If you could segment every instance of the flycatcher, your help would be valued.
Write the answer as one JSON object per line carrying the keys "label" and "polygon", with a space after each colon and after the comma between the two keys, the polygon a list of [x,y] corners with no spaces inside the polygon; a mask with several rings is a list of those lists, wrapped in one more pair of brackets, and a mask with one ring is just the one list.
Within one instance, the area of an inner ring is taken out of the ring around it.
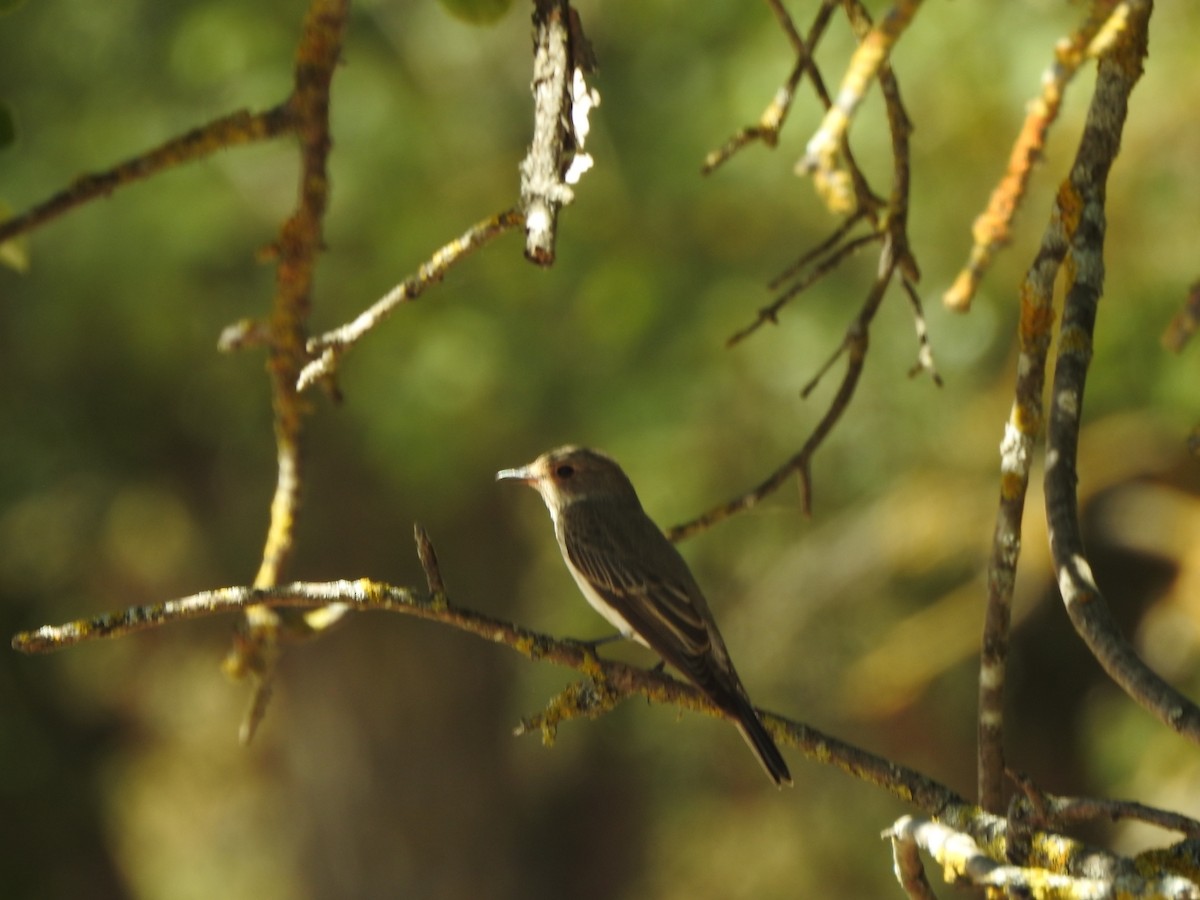
{"label": "flycatcher", "polygon": [[739,678],[704,597],[682,556],[643,510],[635,489],[618,464],[606,455],[587,448],[565,446],[545,453],[525,467],[499,471],[496,478],[522,481],[537,490],[549,509],[564,561],[588,602],[626,637],[648,646],[695,684],[719,708],[732,716],[749,746],[776,785],[793,783],[782,755],[756,713]]}

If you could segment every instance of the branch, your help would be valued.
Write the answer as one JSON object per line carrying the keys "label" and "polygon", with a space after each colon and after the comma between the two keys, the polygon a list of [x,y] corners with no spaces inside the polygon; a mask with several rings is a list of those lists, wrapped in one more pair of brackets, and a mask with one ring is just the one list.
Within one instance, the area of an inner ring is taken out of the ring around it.
{"label": "branch", "polygon": [[1066,825],[1097,821],[1113,822],[1124,821],[1138,821],[1170,831],[1175,831],[1192,838],[1200,838],[1200,822],[1187,816],[1147,806],[1138,802],[1092,798],[1063,797],[1041,791],[1028,779],[1011,773],[1022,793],[1009,808],[1009,820],[1018,819],[1030,821],[1039,828],[1060,830]]}
{"label": "branch", "polygon": [[824,0],[819,8],[806,38],[801,38],[791,18],[779,0],[766,0],[796,53],[796,62],[784,83],[778,90],[756,124],[742,128],[721,147],[707,154],[701,172],[704,176],[710,174],[730,159],[737,152],[752,142],[759,141],[772,149],[777,145],[779,134],[789,112],[800,80],[807,71],[812,76],[814,87],[827,109],[831,103],[812,56],[828,24],[837,0]]}
{"label": "branch", "polygon": [[807,515],[811,512],[811,459],[848,407],[856,388],[864,365],[869,343],[869,325],[883,298],[891,273],[889,267],[878,277],[857,317],[847,330],[840,346],[802,392],[802,396],[807,396],[822,376],[841,355],[847,355],[847,368],[830,406],[801,449],[755,488],[666,531],[669,540],[678,541],[707,529],[733,515],[752,508],[779,488],[795,472],[800,480],[802,508]]}
{"label": "branch", "polygon": [[919,847],[929,853],[942,868],[947,883],[966,883],[988,891],[988,895],[1030,898],[1034,900],[1115,900],[1119,898],[1172,898],[1176,900],[1195,900],[1200,894],[1195,882],[1174,874],[1147,878],[1129,868],[1112,874],[1094,875],[1067,874],[1056,870],[1033,866],[1025,867],[1000,862],[978,844],[973,836],[943,823],[904,816],[881,836],[891,840],[897,863],[897,875],[910,897],[930,897],[932,892],[921,893],[919,885],[928,886],[916,852]]}
{"label": "branch", "polygon": [[521,207],[526,229],[526,257],[539,265],[548,266],[554,262],[558,210],[573,201],[574,194],[570,186],[591,164],[591,158],[582,152],[587,133],[589,111],[598,101],[598,94],[587,87],[583,76],[593,68],[590,52],[577,14],[566,0],[534,0],[534,69],[531,87],[534,98],[534,132],[528,152],[520,166],[521,184]]}
{"label": "branch", "polygon": [[1046,513],[1050,531],[1050,543],[1062,598],[1075,629],[1110,676],[1140,705],[1193,743],[1200,744],[1200,708],[1147,667],[1117,627],[1108,606],[1095,583],[1079,531],[1076,489],[1078,435],[1086,377],[1092,351],[1092,335],[1104,278],[1105,182],[1118,148],[1130,93],[1141,74],[1151,2],[1128,3],[1129,14],[1124,30],[1099,62],[1095,93],[1073,172],[1061,191],[1079,216],[1072,222],[1070,282],[1067,289],[1052,392],[1045,483]]}
{"label": "branch", "polygon": [[[1054,284],[1063,262],[1071,252],[1075,277],[1068,301],[1073,319],[1080,314],[1080,304],[1094,306],[1103,287],[1102,261],[1104,181],[1118,146],[1128,93],[1140,70],[1140,61],[1127,73],[1114,79],[1113,62],[1102,60],[1106,78],[1099,82],[1070,178],[1059,188],[1052,215],[1020,291],[1019,352],[1015,397],[1001,445],[1001,491],[988,570],[988,603],[981,652],[977,767],[980,804],[996,813],[1001,807],[1004,772],[1003,732],[1004,687],[1016,569],[1021,549],[1020,536],[1033,450],[1042,425],[1046,363],[1054,318]],[[1072,325],[1069,334],[1065,309],[1063,349],[1070,358],[1077,356],[1079,334]],[[1081,402],[1086,360],[1081,370],[1068,365],[1062,376],[1069,375]],[[1048,459],[1062,459],[1061,430],[1053,428]],[[1068,503],[1074,516],[1074,477],[1069,478],[1070,499],[1062,498],[1058,504]],[[1068,464],[1073,469],[1075,434]],[[1090,347],[1090,325],[1083,340]],[[1067,488],[1062,478],[1055,478],[1059,488]],[[1060,398],[1057,368],[1055,397]],[[1132,19],[1127,28],[1139,31]],[[1138,52],[1124,46],[1123,54]]]}
{"label": "branch", "polygon": [[[845,147],[854,190],[854,209],[830,237],[770,283],[774,289],[815,260],[817,260],[769,305],[759,310],[757,318],[729,339],[727,347],[739,342],[768,322],[775,323],[782,307],[869,243],[880,241],[881,250],[875,279],[858,314],[845,333],[842,343],[800,393],[805,398],[844,352],[848,356],[847,370],[829,408],[800,451],[753,489],[668,531],[668,537],[675,541],[706,529],[730,516],[751,508],[780,487],[794,471],[800,479],[802,509],[810,514],[812,486],[810,468],[812,456],[844,413],[854,394],[868,348],[870,326],[894,274],[898,269],[914,315],[919,344],[917,364],[910,374],[928,370],[936,384],[942,383],[933,361],[920,299],[913,283],[920,278],[919,268],[908,244],[907,225],[910,185],[909,144],[911,125],[901,99],[899,87],[889,65],[881,59],[877,68],[885,101],[893,154],[893,187],[882,218],[878,213],[883,204],[870,188]],[[856,0],[843,0],[849,18],[864,45],[882,32],[872,26],[868,11]],[[865,220],[873,227],[869,234],[848,238],[855,224]],[[812,72],[815,83],[819,76],[814,66]],[[839,138],[845,143],[844,131]]]}
{"label": "branch", "polygon": [[967,311],[981,281],[999,249],[1009,243],[1011,223],[1023,201],[1034,166],[1042,157],[1047,133],[1057,117],[1068,85],[1083,62],[1096,53],[1097,45],[1104,45],[1097,35],[1110,33],[1124,19],[1113,9],[1122,5],[1116,0],[1095,0],[1084,24],[1076,32],[1055,44],[1055,62],[1042,74],[1040,95],[1028,104],[1027,116],[1010,154],[1006,172],[992,193],[986,210],[977,217],[972,228],[974,241],[967,263],[943,297],[943,303],[949,308],[959,311]]}
{"label": "branch", "polygon": [[[641,696],[652,702],[676,706],[724,719],[730,715],[714,706],[698,689],[656,670],[644,670],[622,663],[598,658],[590,644],[549,636],[452,604],[444,594],[362,580],[319,583],[296,583],[266,587],[239,586],[207,591],[158,604],[22,632],[12,639],[13,648],[27,654],[47,653],[94,640],[124,636],[170,623],[246,610],[254,606],[312,609],[340,603],[353,610],[394,612],[447,625],[493,643],[502,644],[532,661],[545,661],[586,673],[608,694],[607,709],[629,696]],[[882,788],[933,815],[964,801],[955,792],[920,773],[896,764],[795,721],[760,710],[764,722],[777,741],[800,750],[811,759],[835,766],[848,774]],[[560,696],[552,705],[553,719],[527,720],[522,730],[553,725],[591,712],[585,703],[564,704]]]}
{"label": "branch", "polygon": [[818,181],[832,182],[837,180],[838,151],[851,121],[869,86],[878,76],[896,42],[907,27],[920,6],[921,0],[898,0],[859,43],[843,77],[835,103],[828,110],[820,126],[807,145],[805,156],[797,164],[797,172],[812,174]]}
{"label": "branch", "polygon": [[302,391],[319,381],[332,378],[343,354],[368,332],[377,326],[401,305],[416,300],[426,289],[442,280],[450,268],[497,237],[522,224],[524,220],[522,213],[514,209],[491,216],[472,226],[463,234],[437,250],[418,270],[395,287],[352,321],[307,341],[307,351],[313,357],[300,372],[296,381],[297,390]]}
{"label": "branch", "polygon": [[171,168],[210,156],[220,150],[271,139],[295,130],[297,124],[289,104],[285,103],[259,113],[239,110],[175,137],[156,147],[103,171],[81,175],[69,186],[21,214],[0,222],[0,244],[34,229],[92,200],[111,195],[115,190],[149,178]]}

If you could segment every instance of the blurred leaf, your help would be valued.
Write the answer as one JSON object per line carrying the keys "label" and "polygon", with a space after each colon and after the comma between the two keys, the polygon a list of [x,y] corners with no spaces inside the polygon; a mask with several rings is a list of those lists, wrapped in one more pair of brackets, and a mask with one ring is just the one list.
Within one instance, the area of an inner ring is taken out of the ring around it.
{"label": "blurred leaf", "polygon": [[0,0],[0,15],[12,12],[19,8],[24,2],[24,0]]}

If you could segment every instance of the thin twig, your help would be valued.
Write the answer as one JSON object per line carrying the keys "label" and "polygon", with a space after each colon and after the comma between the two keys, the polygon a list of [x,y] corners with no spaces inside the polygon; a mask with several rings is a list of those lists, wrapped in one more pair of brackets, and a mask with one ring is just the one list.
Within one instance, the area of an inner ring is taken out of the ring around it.
{"label": "thin twig", "polygon": [[427,585],[431,598],[437,598],[445,595],[445,587],[437,557],[432,542],[423,526],[418,523],[414,525],[414,537],[416,544],[418,557],[426,578]]}
{"label": "thin twig", "polygon": [[464,233],[437,250],[417,271],[396,286],[353,320],[308,341],[307,349],[312,358],[297,377],[297,388],[302,391],[319,381],[333,376],[342,355],[361,338],[384,320],[400,305],[416,300],[429,287],[442,280],[450,268],[497,237],[521,225],[524,220],[519,210],[511,209],[489,217],[473,225]]}
{"label": "thin twig", "polygon": [[797,55],[791,71],[762,114],[756,124],[744,127],[736,133],[720,148],[710,152],[706,157],[700,173],[707,175],[729,160],[733,155],[752,142],[759,141],[772,148],[777,145],[779,134],[790,110],[799,83],[806,71],[817,72],[812,54],[820,40],[838,0],[824,0],[816,15],[806,38],[800,36],[790,16],[779,0],[766,0]]}
{"label": "thin twig", "polygon": [[219,118],[171,139],[157,147],[106,170],[80,176],[69,186],[19,215],[0,221],[0,244],[34,229],[92,200],[110,195],[118,189],[149,178],[171,168],[206,157],[228,148],[271,139],[295,130],[296,122],[292,109],[285,103],[258,113],[240,110]]}
{"label": "thin twig", "polygon": [[1200,838],[1200,821],[1181,814],[1155,808],[1138,802],[1095,798],[1063,797],[1041,791],[1030,779],[1008,772],[1022,791],[1021,803],[1017,804],[1010,813],[1010,821],[1013,815],[1024,816],[1040,829],[1062,830],[1064,826],[1085,822],[1102,821],[1108,822],[1139,821],[1165,830],[1178,832],[1193,838]]}
{"label": "thin twig", "polygon": [[1042,74],[1040,94],[1028,104],[1026,118],[1010,153],[1006,172],[992,193],[987,208],[976,219],[972,228],[974,242],[967,262],[943,297],[943,303],[950,309],[966,312],[998,250],[1009,242],[1011,224],[1025,196],[1033,169],[1042,157],[1048,131],[1057,118],[1067,87],[1079,68],[1088,57],[1097,35],[1110,26],[1120,0],[1093,0],[1087,19],[1075,32],[1055,44],[1055,62]]}
{"label": "thin twig", "polygon": [[[881,240],[883,236],[876,231],[845,242],[822,259],[781,293],[767,306],[760,308],[754,320],[727,339],[725,347],[733,347],[751,335],[765,324],[777,324],[779,313],[787,303],[835,270],[842,262],[868,245]],[[822,246],[828,244],[827,240]]]}
{"label": "thin twig", "polygon": [[879,307],[890,277],[890,270],[876,280],[859,314],[848,329],[839,348],[804,389],[805,395],[813,389],[823,373],[844,353],[847,358],[846,371],[829,407],[800,450],[756,487],[683,523],[670,528],[665,534],[674,542],[708,529],[725,519],[755,506],[785,483],[793,473],[799,477],[802,509],[806,515],[811,513],[812,493],[810,470],[811,459],[849,406],[862,372],[869,344],[869,325]]}
{"label": "thin twig", "polygon": [[827,112],[820,126],[807,145],[806,154],[797,165],[797,172],[812,174],[816,179],[831,180],[837,167],[837,152],[850,123],[869,86],[876,78],[895,44],[921,5],[921,0],[897,0],[859,44],[847,68],[833,106]]}

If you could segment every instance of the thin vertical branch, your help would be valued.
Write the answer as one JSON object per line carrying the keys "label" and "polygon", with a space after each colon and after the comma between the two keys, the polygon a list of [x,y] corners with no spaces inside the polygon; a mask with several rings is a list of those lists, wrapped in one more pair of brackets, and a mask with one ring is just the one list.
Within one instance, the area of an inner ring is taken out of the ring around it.
{"label": "thin vertical branch", "polygon": [[[278,584],[291,556],[303,482],[304,421],[310,409],[297,388],[298,375],[308,360],[306,345],[314,270],[322,244],[322,226],[328,199],[327,159],[331,145],[329,126],[329,90],[340,55],[349,0],[313,0],[306,14],[296,55],[293,90],[287,104],[296,120],[301,162],[297,207],[283,225],[274,248],[277,256],[275,296],[267,325],[268,363],[277,456],[277,477],[262,560],[253,584],[260,588]],[[269,701],[273,668],[278,652],[280,621],[278,613],[265,606],[251,606],[246,611],[247,627],[234,646],[226,662],[227,671],[254,676],[254,695],[240,733],[242,741],[250,741]]]}
{"label": "thin vertical branch", "polygon": [[[1094,131],[1086,131],[1071,175],[1060,188],[1042,242],[1020,289],[1019,353],[1014,401],[1001,444],[1001,471],[1000,494],[987,577],[988,593],[980,660],[977,771],[980,806],[992,812],[1001,812],[1006,769],[1003,742],[1006,670],[1014,586],[1021,547],[1021,529],[1034,447],[1044,424],[1043,394],[1047,359],[1054,319],[1053,296],[1055,280],[1078,232],[1082,206],[1081,191],[1097,177],[1085,155],[1094,152]],[[1097,95],[1092,106],[1112,99]],[[1103,109],[1091,115],[1099,119],[1106,113]]]}

